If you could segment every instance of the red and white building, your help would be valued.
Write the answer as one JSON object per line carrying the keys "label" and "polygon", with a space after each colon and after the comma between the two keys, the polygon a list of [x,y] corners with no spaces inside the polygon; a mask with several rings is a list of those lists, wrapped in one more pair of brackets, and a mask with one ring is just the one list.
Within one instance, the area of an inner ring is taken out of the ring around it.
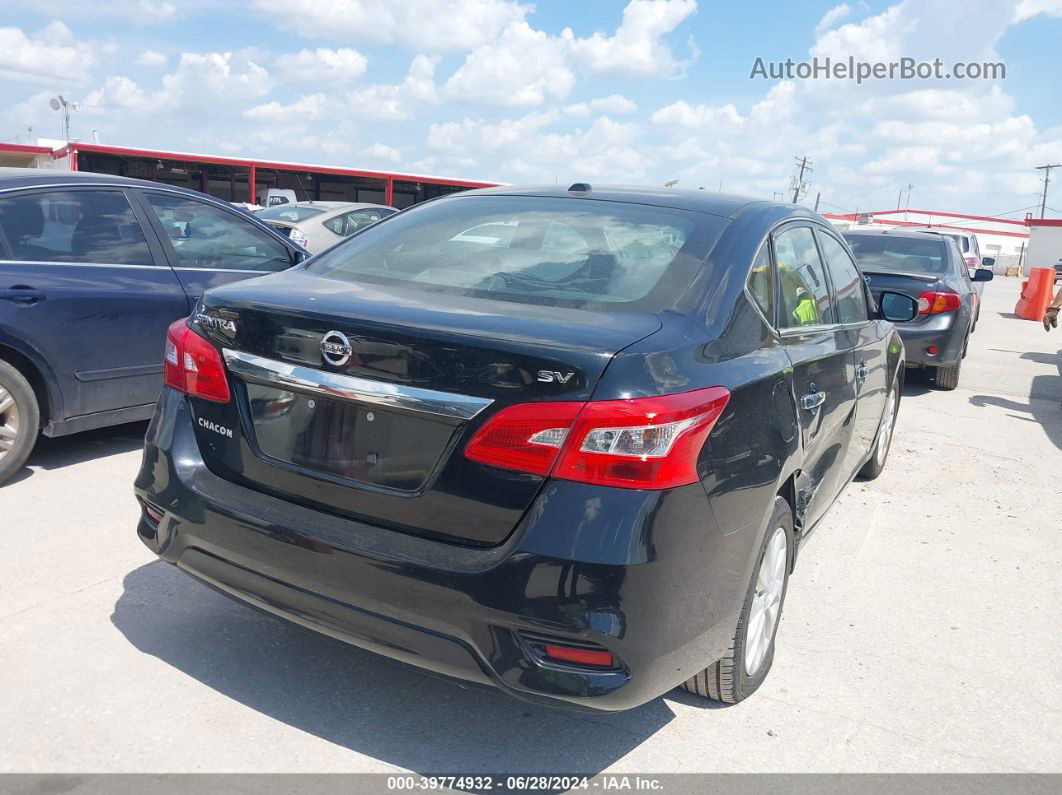
{"label": "red and white building", "polygon": [[254,203],[269,188],[291,189],[299,200],[330,200],[386,204],[400,208],[444,194],[475,188],[493,186],[498,183],[427,175],[148,149],[72,141],[40,141],[38,146],[0,142],[0,166],[56,168],[127,176],[195,189],[228,201]]}

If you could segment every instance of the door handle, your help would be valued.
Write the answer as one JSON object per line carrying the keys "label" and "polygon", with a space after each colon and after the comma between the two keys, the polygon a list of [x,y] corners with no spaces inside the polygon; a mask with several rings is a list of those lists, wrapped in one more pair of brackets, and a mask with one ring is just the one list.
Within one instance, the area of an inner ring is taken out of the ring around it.
{"label": "door handle", "polygon": [[857,379],[861,381],[866,379],[869,372],[869,370],[865,363],[866,362],[861,362],[856,369],[856,375]]}
{"label": "door handle", "polygon": [[45,295],[43,292],[32,288],[18,286],[10,289],[0,290],[0,300],[5,300],[21,304],[33,304],[44,299]]}
{"label": "door handle", "polygon": [[810,392],[801,398],[801,405],[805,410],[814,411],[824,403],[826,398],[826,392],[822,391]]}

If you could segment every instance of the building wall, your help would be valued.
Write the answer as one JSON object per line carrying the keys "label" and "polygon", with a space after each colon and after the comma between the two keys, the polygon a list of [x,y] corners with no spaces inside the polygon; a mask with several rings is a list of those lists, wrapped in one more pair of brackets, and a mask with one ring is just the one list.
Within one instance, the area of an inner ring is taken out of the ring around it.
{"label": "building wall", "polygon": [[1037,267],[1050,268],[1055,264],[1062,255],[1062,226],[1031,226],[1026,261],[1025,273],[1028,274],[1030,268]]}

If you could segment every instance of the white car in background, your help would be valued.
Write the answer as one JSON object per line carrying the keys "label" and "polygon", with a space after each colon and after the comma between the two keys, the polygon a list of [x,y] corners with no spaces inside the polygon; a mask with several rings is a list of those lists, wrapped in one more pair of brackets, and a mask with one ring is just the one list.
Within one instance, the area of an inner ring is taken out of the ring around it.
{"label": "white car in background", "polygon": [[258,218],[313,254],[319,253],[352,234],[396,212],[395,208],[378,204],[328,201],[305,201],[268,207],[255,213]]}

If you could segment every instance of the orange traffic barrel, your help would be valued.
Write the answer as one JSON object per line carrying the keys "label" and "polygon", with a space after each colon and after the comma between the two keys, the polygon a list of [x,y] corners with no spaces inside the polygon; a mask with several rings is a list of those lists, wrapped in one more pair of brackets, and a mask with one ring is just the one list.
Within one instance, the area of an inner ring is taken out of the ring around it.
{"label": "orange traffic barrel", "polygon": [[1046,310],[1052,300],[1055,275],[1055,268],[1033,268],[1030,272],[1029,279],[1023,282],[1021,296],[1015,307],[1015,313],[1019,318],[1041,322]]}

